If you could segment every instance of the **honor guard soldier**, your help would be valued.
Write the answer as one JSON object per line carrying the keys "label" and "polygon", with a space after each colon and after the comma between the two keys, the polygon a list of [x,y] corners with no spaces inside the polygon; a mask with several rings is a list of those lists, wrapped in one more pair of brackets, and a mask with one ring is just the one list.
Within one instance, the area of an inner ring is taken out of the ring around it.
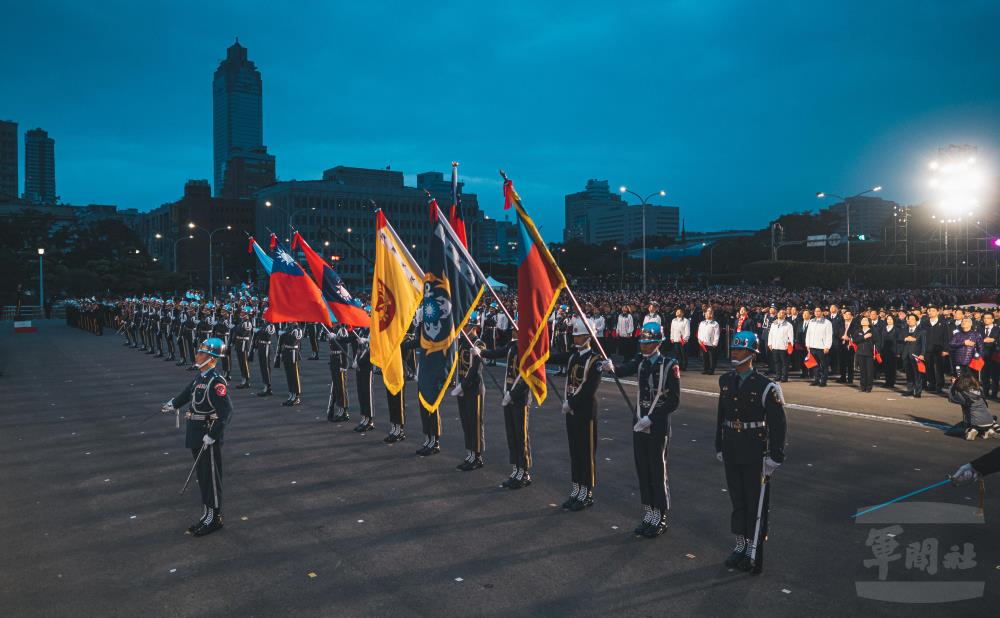
{"label": "honor guard soldier", "polygon": [[249,305],[244,305],[241,310],[239,320],[232,332],[233,346],[242,377],[242,382],[234,388],[241,389],[246,389],[250,387],[250,368],[249,364],[253,349],[252,342],[254,337],[253,314],[253,308]]}
{"label": "honor guard soldier", "polygon": [[186,415],[186,430],[185,445],[193,453],[203,506],[202,517],[187,529],[194,536],[205,536],[223,527],[222,508],[222,441],[225,428],[231,418],[232,408],[225,379],[216,371],[215,365],[226,352],[225,343],[218,338],[209,338],[198,347],[195,357],[196,366],[200,373],[180,394],[166,402],[161,411],[178,414],[181,407],[190,404],[190,408]]}
{"label": "honor guard soldier", "polygon": [[[495,359],[504,356],[506,360],[502,403],[509,458],[512,470],[510,475],[501,485],[510,489],[518,489],[529,486],[532,481],[530,473],[532,464],[528,424],[529,420],[530,391],[520,374],[518,348],[517,340],[512,340],[505,348],[484,352],[482,357]],[[501,313],[497,317],[506,319],[505,315]]]}
{"label": "honor guard soldier", "polygon": [[300,348],[303,330],[297,323],[292,322],[283,325],[285,330],[279,330],[278,343],[278,352],[276,366],[283,362],[289,396],[281,405],[290,407],[301,404],[301,383],[299,365],[301,358]]}
{"label": "honor guard soldier", "polygon": [[784,460],[786,424],[781,387],[753,369],[753,360],[758,351],[756,334],[742,330],[733,335],[730,347],[735,369],[721,376],[715,444],[716,456],[724,464],[728,491],[732,503],[731,530],[736,536],[736,546],[725,562],[726,566],[757,574],[761,572],[763,561],[763,542],[767,537],[767,519],[770,477]]}
{"label": "honor guard soldier", "polygon": [[263,317],[267,305],[263,305],[257,318],[258,322],[254,332],[253,345],[258,357],[258,363],[263,384],[263,388],[255,394],[259,397],[266,397],[272,395],[270,354],[271,340],[276,331],[273,323],[266,321]]}
{"label": "honor guard soldier", "polygon": [[348,339],[348,333],[346,327],[341,326],[337,331],[328,335],[328,339],[330,351],[329,362],[331,377],[330,395],[328,401],[327,420],[331,422],[344,422],[350,420],[350,416],[347,411],[348,407],[347,372],[350,362],[346,347]]}
{"label": "honor guard soldier", "polygon": [[188,351],[187,360],[189,364],[187,370],[192,371],[196,370],[194,358],[195,349],[197,345],[198,329],[201,321],[200,304],[198,301],[192,301],[189,305],[189,314],[185,336],[185,344]]}
{"label": "honor guard soldier", "polygon": [[184,341],[187,333],[187,325],[189,318],[189,304],[187,300],[178,302],[176,319],[174,320],[176,331],[176,344],[178,353],[180,357],[175,364],[178,366],[183,366],[187,365],[187,349]]}
{"label": "honor guard soldier", "polygon": [[[358,425],[354,428],[354,432],[367,432],[375,429],[372,406],[372,378],[373,368],[370,357],[370,350],[368,334],[370,330],[363,328],[354,328],[350,332],[354,349],[356,350],[355,359],[352,364],[356,371],[356,385],[361,419]],[[365,311],[371,311],[370,305]]]}
{"label": "honor guard soldier", "polygon": [[663,355],[660,350],[663,339],[662,326],[656,322],[647,322],[642,328],[639,341],[640,355],[616,369],[610,361],[605,362],[603,369],[621,377],[638,374],[637,406],[633,420],[633,442],[634,456],[644,514],[643,518],[634,531],[636,535],[654,538],[666,531],[670,500],[667,458],[669,441],[671,435],[670,416],[678,407],[680,395],[680,367],[675,359]]}
{"label": "honor guard soldier", "polygon": [[576,318],[571,329],[575,350],[558,356],[555,361],[566,367],[566,398],[561,406],[566,418],[566,428],[570,455],[572,488],[568,499],[562,504],[562,508],[574,511],[581,511],[593,505],[593,490],[596,484],[597,413],[597,391],[601,378],[601,361],[592,350],[589,331],[582,319]]}
{"label": "honor guard soldier", "polygon": [[168,353],[165,362],[172,362],[176,361],[176,339],[178,331],[178,318],[179,312],[176,307],[174,300],[171,298],[166,302],[164,311],[165,317],[163,321],[164,335]]}
{"label": "honor guard soldier", "polygon": [[233,308],[229,303],[222,305],[219,309],[219,316],[214,325],[212,331],[212,336],[220,339],[227,344],[227,353],[220,359],[220,363],[223,374],[227,381],[231,379],[231,350],[230,339],[232,331],[235,326],[231,318]]}
{"label": "honor guard soldier", "polygon": [[455,369],[456,385],[450,394],[457,397],[461,424],[467,456],[456,468],[462,471],[469,471],[483,467],[484,434],[482,414],[482,403],[485,392],[482,371],[482,352],[487,347],[477,336],[479,314],[473,310],[464,330],[469,340],[461,336],[458,340],[458,361]]}
{"label": "honor guard soldier", "polygon": [[[215,304],[212,302],[206,302],[201,307],[201,316],[199,321],[196,326],[194,337],[192,343],[194,349],[196,348],[199,341],[203,341],[211,338],[216,323],[215,314]],[[191,370],[197,370],[196,366],[192,365]]]}
{"label": "honor guard soldier", "polygon": [[319,325],[316,323],[308,323],[304,325],[304,330],[307,335],[312,353],[308,360],[319,360],[319,353],[318,349],[319,339]]}

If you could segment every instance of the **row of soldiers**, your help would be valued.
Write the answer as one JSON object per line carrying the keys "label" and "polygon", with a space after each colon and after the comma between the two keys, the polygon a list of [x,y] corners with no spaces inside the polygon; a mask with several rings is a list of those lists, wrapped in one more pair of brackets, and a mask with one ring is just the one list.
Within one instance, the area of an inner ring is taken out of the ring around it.
{"label": "row of soldiers", "polygon": [[[670,500],[667,456],[670,434],[670,416],[680,404],[680,368],[677,360],[660,350],[665,337],[659,323],[646,323],[639,337],[639,353],[616,367],[593,350],[589,327],[577,318],[570,332],[573,348],[553,353],[548,361],[565,369],[564,396],[560,393],[570,456],[570,492],[562,507],[575,513],[593,506],[597,478],[598,410],[597,391],[604,374],[638,377],[635,407],[632,413],[633,443],[643,514],[634,533],[652,539],[666,532]],[[762,535],[758,502],[766,499],[764,482],[783,460],[785,422],[780,388],[751,369],[757,338],[746,332],[741,339],[732,342],[741,365],[722,377],[716,448],[718,457],[725,465],[733,508],[731,527],[738,540],[728,566],[759,572],[762,562],[758,539],[766,535],[766,508]],[[184,336],[188,329],[206,335],[191,368],[202,371],[204,360],[211,356],[214,376],[199,375],[190,387],[227,391],[231,358],[234,354],[245,380],[235,388],[248,387],[250,355],[256,346],[265,387],[258,395],[270,395],[269,347],[272,336],[278,332],[276,363],[284,363],[289,385],[288,405],[300,405],[299,349],[306,332],[315,325],[267,323],[250,303],[242,307],[234,320],[232,308],[153,301],[126,324],[128,344],[159,355],[156,332],[148,323],[161,320],[160,333]],[[529,427],[532,394],[517,370],[519,355],[517,341],[510,339],[504,346],[483,342],[480,314],[474,312],[458,345],[458,362],[450,395],[456,397],[466,454],[456,468],[468,472],[484,467],[484,364],[505,360],[505,376],[500,388],[511,472],[502,485],[516,490],[531,485],[532,462]],[[347,371],[354,370],[361,418],[354,431],[365,432],[376,429],[372,401],[372,373],[367,329],[337,326],[331,331],[323,329],[317,338],[328,341],[331,378],[326,420],[337,422],[350,421]],[[207,469],[203,519],[192,528],[204,535],[221,526],[221,478],[215,479]],[[441,415],[419,406],[424,441],[416,453],[424,457],[440,453]],[[384,441],[391,444],[405,439],[405,391],[393,394],[387,390],[389,428]],[[204,434],[213,436],[209,460],[221,464],[220,431],[213,434],[210,426],[199,425]],[[401,354],[416,352],[415,371],[419,371],[419,339],[412,333],[402,345]],[[162,326],[163,313],[178,323],[177,331]],[[182,396],[168,402],[167,412],[190,400]],[[199,400],[204,408],[212,397]],[[210,418],[196,412],[195,420]],[[266,299],[257,308],[266,308]]]}

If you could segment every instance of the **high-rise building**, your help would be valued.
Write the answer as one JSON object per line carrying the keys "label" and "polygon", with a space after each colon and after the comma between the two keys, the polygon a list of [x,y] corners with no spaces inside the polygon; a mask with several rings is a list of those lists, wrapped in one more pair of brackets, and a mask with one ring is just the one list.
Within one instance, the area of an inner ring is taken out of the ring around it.
{"label": "high-rise building", "polygon": [[56,203],[55,165],[54,150],[54,139],[50,138],[45,130],[37,128],[25,132],[25,187],[24,198],[31,203],[51,205]]}
{"label": "high-rise building", "polygon": [[17,123],[12,121],[0,121],[0,199],[7,199],[16,198],[18,194],[18,146]]}
{"label": "high-rise building", "polygon": [[676,238],[679,232],[680,216],[678,207],[647,204],[644,208],[640,205],[629,205],[616,193],[610,192],[608,181],[590,179],[584,191],[565,196],[565,217],[564,240],[595,244],[609,242],[628,244],[642,238],[644,226],[646,237]]}
{"label": "high-rise building", "polygon": [[236,150],[234,155],[229,158],[225,166],[221,197],[226,198],[248,198],[262,188],[275,182],[275,157],[267,153],[266,148],[262,147],[248,150]]}
{"label": "high-rise building", "polygon": [[226,59],[221,62],[215,72],[213,82],[213,120],[214,192],[216,196],[222,196],[227,164],[231,158],[252,156],[253,152],[264,148],[262,120],[262,82],[260,73],[253,62],[248,60],[247,49],[240,45],[238,40],[228,48]]}
{"label": "high-rise building", "polygon": [[838,220],[834,231],[842,236],[846,236],[848,231],[848,202],[850,206],[850,232],[853,238],[863,235],[869,239],[883,239],[892,233],[895,224],[893,218],[899,206],[896,202],[873,196],[856,196],[832,205],[828,209]]}

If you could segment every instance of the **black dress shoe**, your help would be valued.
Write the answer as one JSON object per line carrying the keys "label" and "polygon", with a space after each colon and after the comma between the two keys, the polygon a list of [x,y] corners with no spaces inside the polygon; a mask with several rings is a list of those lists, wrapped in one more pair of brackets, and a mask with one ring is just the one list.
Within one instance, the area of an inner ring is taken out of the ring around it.
{"label": "black dress shoe", "polygon": [[659,523],[650,525],[646,529],[643,533],[643,536],[647,538],[655,538],[663,534],[667,529],[667,522],[665,516],[660,519]]}
{"label": "black dress shoe", "polygon": [[271,388],[266,388],[256,392],[256,396],[261,397],[268,397],[273,395]]}
{"label": "black dress shoe", "polygon": [[516,479],[514,484],[513,482],[509,488],[514,490],[524,488],[530,486],[532,482],[530,475],[524,474],[521,479]]}
{"label": "black dress shoe", "polygon": [[199,528],[204,524],[204,520],[200,519],[187,528],[186,532],[192,534]]}
{"label": "black dress shoe", "polygon": [[223,528],[223,523],[221,517],[216,515],[210,523],[199,526],[192,534],[197,537],[205,536]]}
{"label": "black dress shoe", "polygon": [[428,455],[430,450],[427,445],[423,445],[423,446],[415,451],[415,454],[419,456],[424,457]]}
{"label": "black dress shoe", "polygon": [[516,481],[516,477],[514,476],[510,476],[502,482],[501,486],[505,488],[510,488],[512,484]]}
{"label": "black dress shoe", "polygon": [[432,455],[439,454],[441,451],[440,447],[439,442],[435,441],[428,449],[427,455]]}
{"label": "black dress shoe", "polygon": [[570,509],[577,500],[576,496],[571,496],[561,504],[561,508],[566,510]]}
{"label": "black dress shoe", "polygon": [[733,551],[730,555],[724,562],[725,566],[729,568],[736,568],[742,560],[746,553],[742,551]]}
{"label": "black dress shoe", "polygon": [[636,536],[643,536],[647,528],[651,526],[644,518],[636,527],[633,531]]}
{"label": "black dress shoe", "polygon": [[242,382],[242,383],[236,386],[235,389],[246,389],[250,388],[250,386],[249,382]]}
{"label": "black dress shoe", "polygon": [[753,565],[749,555],[744,554],[736,565],[736,568],[739,570],[749,572],[753,567]]}
{"label": "black dress shoe", "polygon": [[813,381],[808,384],[811,386],[818,386],[819,384],[819,382],[817,381]]}
{"label": "black dress shoe", "polygon": [[570,504],[569,510],[576,512],[581,511],[589,507],[593,506],[594,502],[592,495],[588,494],[584,500],[577,499],[571,506]]}
{"label": "black dress shoe", "polygon": [[360,424],[353,430],[362,433],[373,431],[375,429],[375,425],[373,421],[369,419],[368,421]]}
{"label": "black dress shoe", "polygon": [[391,444],[405,439],[405,435],[401,433],[397,434],[388,434],[383,440],[383,442]]}
{"label": "black dress shoe", "polygon": [[476,469],[482,468],[484,464],[484,460],[479,455],[471,462],[469,471]]}
{"label": "black dress shoe", "polygon": [[339,423],[345,422],[350,420],[350,415],[346,412],[341,413],[341,414],[333,416],[331,420],[332,422]]}
{"label": "black dress shoe", "polygon": [[316,354],[306,359],[309,360],[319,360],[319,356],[320,355]]}
{"label": "black dress shoe", "polygon": [[463,460],[460,464],[456,466],[456,469],[462,471],[468,471],[472,470],[472,463],[468,460]]}
{"label": "black dress shoe", "polygon": [[919,393],[914,393],[913,396],[915,398],[921,398],[921,394]]}

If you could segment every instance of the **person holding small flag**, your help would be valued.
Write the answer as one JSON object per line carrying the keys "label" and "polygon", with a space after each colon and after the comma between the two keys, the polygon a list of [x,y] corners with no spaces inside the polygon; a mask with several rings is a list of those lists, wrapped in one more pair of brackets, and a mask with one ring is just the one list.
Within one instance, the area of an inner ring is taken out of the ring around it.
{"label": "person holding small flag", "polygon": [[791,355],[794,350],[794,331],[791,323],[786,320],[786,313],[784,309],[777,312],[769,327],[767,343],[772,359],[771,365],[777,382],[788,382],[788,378]]}
{"label": "person holding small flag", "polygon": [[907,327],[901,335],[900,355],[903,361],[906,375],[906,391],[901,395],[920,398],[924,387],[924,376],[926,372],[925,357],[926,349],[926,331],[918,326],[918,315],[910,313],[906,318]]}
{"label": "person holding small flag", "polygon": [[[686,342],[690,340],[691,328],[689,319],[685,317],[683,308],[677,308],[675,312],[675,318],[671,321],[670,328],[670,342],[672,346],[672,354],[679,362],[680,370],[685,371],[687,367],[687,359]],[[643,323],[650,323],[648,319]]]}
{"label": "person holding small flag", "polygon": [[872,392],[874,377],[874,357],[880,342],[879,332],[872,328],[870,318],[863,314],[860,320],[860,327],[854,330],[851,336],[851,342],[854,346],[854,355],[859,369],[859,390],[863,393]]}
{"label": "person holding small flag", "polygon": [[639,340],[640,354],[616,369],[610,360],[602,364],[602,370],[622,377],[638,374],[637,406],[633,416],[633,448],[643,510],[643,517],[634,532],[638,537],[655,538],[666,531],[670,501],[667,453],[671,433],[670,416],[680,405],[680,368],[675,359],[664,356],[660,350],[663,339],[662,326],[656,322],[648,322],[643,325]]}
{"label": "person holding small flag", "polygon": [[699,323],[697,335],[699,346],[701,350],[703,368],[702,373],[706,375],[713,375],[715,370],[716,362],[715,355],[719,340],[720,334],[719,324],[714,320],[714,312],[712,308],[707,308],[704,313],[704,319]]}

